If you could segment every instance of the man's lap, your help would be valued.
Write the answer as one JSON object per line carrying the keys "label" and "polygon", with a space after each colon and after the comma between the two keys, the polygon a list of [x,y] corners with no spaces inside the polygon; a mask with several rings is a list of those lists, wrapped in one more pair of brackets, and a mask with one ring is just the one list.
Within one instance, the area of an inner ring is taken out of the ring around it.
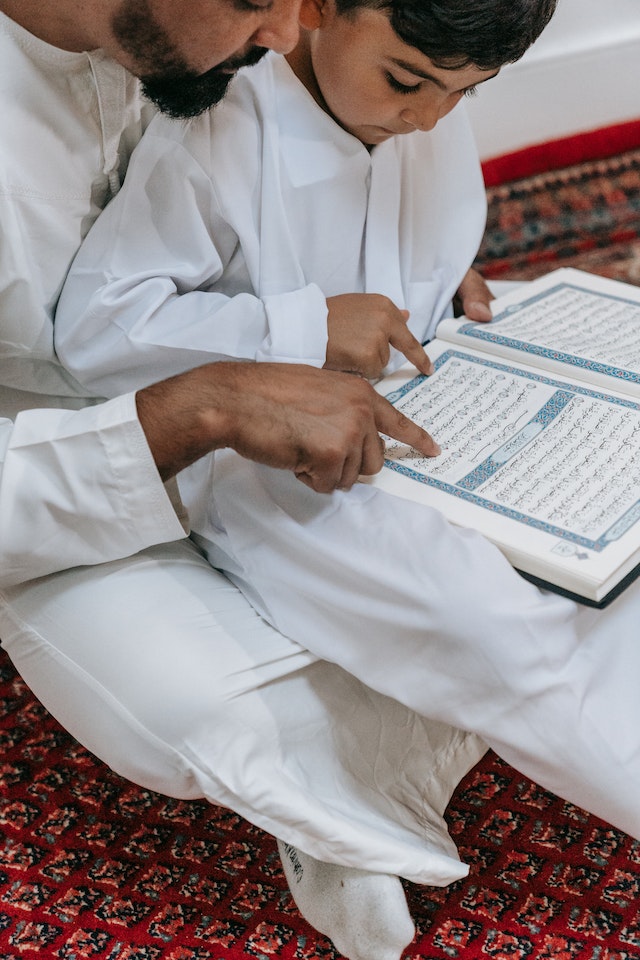
{"label": "man's lap", "polygon": [[150,789],[185,798],[208,796],[317,857],[433,883],[444,883],[464,874],[440,817],[455,785],[486,748],[477,738],[416,716],[410,710],[374,692],[336,666],[321,661],[262,621],[234,586],[206,563],[189,541],[151,549],[128,560],[73,570],[7,590],[0,600],[0,637],[27,683],[65,727],[117,771]]}

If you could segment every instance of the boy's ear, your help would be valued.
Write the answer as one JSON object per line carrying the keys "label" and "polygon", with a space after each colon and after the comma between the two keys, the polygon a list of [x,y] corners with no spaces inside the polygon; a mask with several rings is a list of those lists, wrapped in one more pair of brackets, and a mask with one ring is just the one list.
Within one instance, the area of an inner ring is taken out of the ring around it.
{"label": "boy's ear", "polygon": [[304,29],[311,30],[318,30],[322,25],[323,15],[323,11],[325,4],[325,0],[302,0],[299,17],[300,24]]}

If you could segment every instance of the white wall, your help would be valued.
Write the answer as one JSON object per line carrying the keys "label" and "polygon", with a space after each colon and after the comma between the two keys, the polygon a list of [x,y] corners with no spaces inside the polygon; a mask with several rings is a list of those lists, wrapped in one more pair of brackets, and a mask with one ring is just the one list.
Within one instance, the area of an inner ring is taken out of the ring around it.
{"label": "white wall", "polygon": [[482,159],[503,155],[533,144],[640,118],[640,0],[559,0],[556,14],[543,34],[518,63],[504,67],[499,76],[479,88],[478,95],[467,102]]}

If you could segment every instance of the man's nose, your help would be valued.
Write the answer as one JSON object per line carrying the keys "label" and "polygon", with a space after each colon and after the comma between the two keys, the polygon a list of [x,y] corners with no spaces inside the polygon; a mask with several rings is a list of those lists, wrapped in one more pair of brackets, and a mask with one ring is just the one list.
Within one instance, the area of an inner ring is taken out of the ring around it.
{"label": "man's nose", "polygon": [[277,0],[268,12],[263,23],[255,33],[253,39],[255,45],[272,49],[276,52],[282,54],[289,52],[295,47],[299,38],[299,24],[300,0]]}

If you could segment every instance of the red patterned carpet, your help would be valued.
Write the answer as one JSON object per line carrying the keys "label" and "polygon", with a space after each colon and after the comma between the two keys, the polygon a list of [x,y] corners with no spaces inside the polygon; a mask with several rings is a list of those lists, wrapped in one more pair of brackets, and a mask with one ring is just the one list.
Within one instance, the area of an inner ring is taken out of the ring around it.
{"label": "red patterned carpet", "polygon": [[584,163],[488,188],[489,211],[486,234],[476,264],[486,277],[496,279],[531,279],[558,267],[570,266],[640,285],[640,150],[632,150],[612,158]]}
{"label": "red patterned carpet", "polygon": [[[0,960],[208,960],[337,958],[336,952],[301,919],[287,891],[273,840],[235,815],[207,804],[172,801],[124,782],[77,744],[37,703],[0,650]],[[543,791],[489,753],[460,786],[448,810],[451,831],[471,869],[470,877],[444,890],[406,885],[418,931],[405,957],[414,960],[640,960],[640,844]],[[640,283],[640,151],[598,164],[588,164],[490,189],[490,222],[479,260],[487,276],[527,278],[561,265],[573,265]]]}
{"label": "red patterned carpet", "polygon": [[[174,801],[135,787],[113,774],[59,727],[36,701],[0,651],[0,960],[81,960],[238,960],[242,957],[297,960],[338,957],[328,940],[319,936],[301,919],[289,896],[272,839],[233,814],[205,803]],[[415,960],[553,960],[638,960],[640,956],[640,844],[543,791],[490,754],[463,781],[449,808],[450,829],[471,869],[470,877],[446,889],[406,886],[418,932],[405,957]]]}

